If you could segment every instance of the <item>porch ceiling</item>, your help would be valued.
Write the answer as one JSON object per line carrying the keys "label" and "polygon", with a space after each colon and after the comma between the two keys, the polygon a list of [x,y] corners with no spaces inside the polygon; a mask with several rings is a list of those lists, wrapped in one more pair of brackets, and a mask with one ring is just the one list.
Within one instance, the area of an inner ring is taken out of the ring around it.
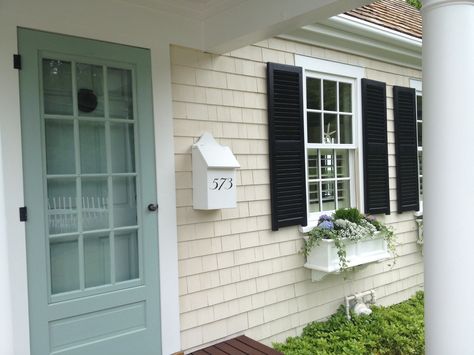
{"label": "porch ceiling", "polygon": [[370,0],[120,0],[128,3],[148,8],[161,13],[166,13],[179,16],[186,20],[198,23],[202,38],[201,43],[196,43],[196,48],[215,53],[223,53],[280,34],[292,31],[302,26],[322,20],[332,16],[358,7],[371,2]]}

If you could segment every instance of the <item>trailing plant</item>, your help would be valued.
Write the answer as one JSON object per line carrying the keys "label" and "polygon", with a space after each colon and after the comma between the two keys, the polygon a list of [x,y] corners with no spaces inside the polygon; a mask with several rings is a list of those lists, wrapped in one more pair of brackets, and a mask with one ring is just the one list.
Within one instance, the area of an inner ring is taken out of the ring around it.
{"label": "trailing plant", "polygon": [[376,237],[379,233],[382,234],[387,243],[387,247],[391,254],[396,256],[395,242],[394,233],[392,228],[375,219],[375,217],[361,214],[357,208],[342,208],[335,211],[332,216],[324,215],[320,216],[317,226],[307,233],[307,238],[305,238],[305,244],[302,251],[307,257],[313,248],[319,244],[322,239],[333,239],[339,259],[340,270],[345,271],[348,266],[345,243],[347,240],[354,241]]}
{"label": "trailing plant", "polygon": [[286,355],[339,355],[344,354],[351,355],[355,354],[362,355],[382,354],[389,355],[420,355],[425,353],[424,340],[424,294],[420,291],[408,300],[404,302],[388,307],[373,306],[371,316],[363,315],[359,316],[352,314],[350,320],[347,319],[343,306],[325,322],[312,322],[305,327],[301,336],[288,338],[285,343],[273,343],[274,348]]}

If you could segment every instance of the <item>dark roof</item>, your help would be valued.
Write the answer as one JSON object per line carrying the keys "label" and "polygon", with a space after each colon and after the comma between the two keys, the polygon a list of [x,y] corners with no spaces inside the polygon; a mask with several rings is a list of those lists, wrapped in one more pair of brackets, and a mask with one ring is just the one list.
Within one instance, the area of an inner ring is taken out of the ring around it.
{"label": "dark roof", "polygon": [[347,15],[394,30],[418,38],[422,38],[422,20],[420,11],[414,7],[408,4],[403,0],[379,0],[372,3],[350,11],[346,12]]}

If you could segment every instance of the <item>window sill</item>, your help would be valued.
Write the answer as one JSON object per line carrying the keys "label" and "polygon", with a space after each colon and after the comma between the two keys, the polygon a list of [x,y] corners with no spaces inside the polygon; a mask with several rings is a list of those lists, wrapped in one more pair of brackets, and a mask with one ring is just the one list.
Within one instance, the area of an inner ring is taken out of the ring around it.
{"label": "window sill", "polygon": [[309,221],[307,225],[308,226],[301,226],[301,224],[298,228],[300,232],[301,233],[305,234],[312,230],[313,228],[317,226],[317,221]]}

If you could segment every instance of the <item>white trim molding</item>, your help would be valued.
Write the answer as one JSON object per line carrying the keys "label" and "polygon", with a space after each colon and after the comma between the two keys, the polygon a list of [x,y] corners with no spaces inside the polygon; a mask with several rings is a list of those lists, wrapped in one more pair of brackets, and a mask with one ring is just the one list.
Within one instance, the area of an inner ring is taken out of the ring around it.
{"label": "white trim molding", "polygon": [[278,36],[282,38],[350,53],[416,69],[421,69],[421,62],[422,40],[384,27],[380,26],[346,15],[342,14],[321,22],[303,27],[293,32]]}

